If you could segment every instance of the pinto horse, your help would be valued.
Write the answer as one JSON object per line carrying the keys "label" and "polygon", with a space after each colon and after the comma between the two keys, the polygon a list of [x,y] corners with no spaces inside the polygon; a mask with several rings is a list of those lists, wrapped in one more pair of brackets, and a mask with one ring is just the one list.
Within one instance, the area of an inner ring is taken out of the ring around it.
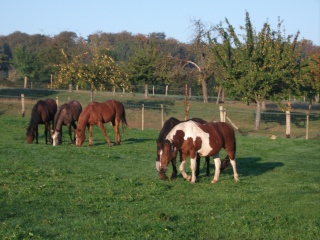
{"label": "pinto horse", "polygon": [[[159,165],[160,167],[160,151],[161,147],[164,142],[166,137],[168,134],[176,125],[186,121],[181,121],[173,117],[170,117],[164,124],[159,134],[159,136],[156,142],[157,142],[157,148],[156,167],[157,169],[161,180],[167,179],[164,169],[160,170]],[[172,166],[173,170],[172,172],[171,179],[175,179],[177,175],[176,161],[176,157],[175,155],[172,159]],[[189,120],[202,124],[207,122],[206,121],[202,119],[198,118],[193,118]],[[206,156],[206,163],[207,167],[206,172],[207,176],[209,176],[209,171],[210,158]],[[198,155],[197,160],[196,176],[198,177],[199,173],[200,163],[200,158]],[[181,151],[180,153],[180,160],[181,158]]]}
{"label": "pinto horse", "polygon": [[44,100],[40,100],[36,103],[32,109],[30,122],[26,133],[27,139],[27,143],[31,144],[34,140],[35,138],[36,140],[36,144],[38,144],[38,124],[44,124],[45,126],[45,139],[46,137],[45,143],[51,142],[50,133],[50,122],[54,120],[54,116],[57,110],[57,105],[55,101],[56,100],[50,99],[49,98]]}
{"label": "pinto horse", "polygon": [[[234,130],[229,124],[222,122],[211,122],[203,124],[199,124],[193,121],[189,121],[180,123],[173,128],[166,137],[166,139],[160,150],[160,165],[159,167],[160,171],[165,171],[169,163],[177,153],[177,151],[181,151],[182,155],[181,163],[179,169],[184,178],[195,184],[196,178],[195,172],[197,155],[202,156],[214,156],[215,172],[214,177],[211,183],[215,183],[218,182],[220,173],[221,161],[219,157],[219,152],[223,147],[227,153],[228,157],[233,169],[234,176],[234,180],[238,182],[238,174],[236,168],[235,154],[236,150],[236,143]],[[184,165],[187,156],[190,156],[191,161],[190,168],[192,172],[191,178],[184,170]]]}
{"label": "pinto horse", "polygon": [[78,121],[79,116],[82,111],[82,107],[80,103],[76,100],[72,100],[60,106],[57,111],[54,118],[54,122],[52,130],[52,134],[53,146],[55,146],[62,143],[62,125],[66,125],[68,128],[68,135],[69,133],[71,143],[75,143],[75,132],[74,134],[74,138],[72,139],[71,129],[71,125],[73,127],[74,131],[77,127],[75,122]]}
{"label": "pinto horse", "polygon": [[92,126],[97,125],[99,126],[107,142],[108,146],[111,146],[110,141],[108,137],[103,124],[109,122],[111,122],[114,128],[115,132],[115,140],[114,145],[119,145],[121,141],[121,138],[119,130],[120,121],[123,125],[127,125],[125,111],[125,109],[122,103],[115,100],[109,100],[100,103],[94,102],[89,103],[81,113],[79,117],[78,124],[76,131],[76,145],[81,146],[85,139],[85,129],[87,126],[89,133],[89,146],[93,145],[92,144]]}

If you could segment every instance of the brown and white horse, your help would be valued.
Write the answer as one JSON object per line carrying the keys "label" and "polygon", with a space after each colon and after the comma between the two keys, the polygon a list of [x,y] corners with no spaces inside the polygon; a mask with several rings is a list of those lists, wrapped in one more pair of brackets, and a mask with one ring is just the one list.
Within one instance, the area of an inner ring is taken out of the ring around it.
{"label": "brown and white horse", "polygon": [[88,127],[89,135],[89,146],[92,145],[92,126],[97,125],[99,126],[107,142],[108,146],[111,146],[110,141],[108,137],[103,124],[109,122],[111,122],[114,128],[115,132],[115,140],[114,145],[119,145],[121,141],[120,133],[119,128],[120,123],[127,125],[125,111],[125,109],[122,103],[115,100],[109,100],[100,103],[98,102],[93,102],[89,103],[81,113],[78,120],[78,125],[76,131],[76,145],[81,146],[85,139],[85,128]]}
{"label": "brown and white horse", "polygon": [[[166,173],[163,169],[161,170],[159,169],[160,163],[160,154],[159,154],[161,147],[164,142],[167,135],[176,125],[186,121],[181,121],[173,117],[170,117],[164,124],[159,134],[157,141],[156,140],[157,146],[156,169],[158,170],[161,181],[167,179]],[[172,170],[171,179],[175,179],[177,175],[176,161],[176,157],[177,156],[173,157],[171,161],[172,165]],[[206,167],[207,165],[206,171],[206,175],[209,176],[209,172],[210,158],[206,156]],[[202,124],[207,122],[206,121],[200,118],[193,118],[189,120]],[[200,157],[198,155],[197,159],[196,174],[197,178],[199,174],[200,162]],[[181,152],[180,154],[180,160],[181,158]]]}
{"label": "brown and white horse", "polygon": [[[199,124],[193,121],[187,121],[177,125],[170,131],[161,147],[160,154],[160,164],[159,169],[165,171],[169,163],[176,155],[177,151],[181,151],[182,155],[181,163],[179,169],[182,175],[185,179],[195,183],[196,179],[196,161],[197,155],[202,156],[213,156],[215,165],[215,172],[214,177],[211,183],[215,183],[218,182],[220,173],[221,161],[219,157],[219,152],[223,147],[227,154],[233,169],[234,176],[234,180],[238,182],[238,174],[236,168],[235,154],[236,150],[236,143],[234,130],[229,124],[222,122],[211,122],[203,124]],[[187,156],[190,156],[190,167],[192,174],[190,177],[184,170],[184,166]]]}

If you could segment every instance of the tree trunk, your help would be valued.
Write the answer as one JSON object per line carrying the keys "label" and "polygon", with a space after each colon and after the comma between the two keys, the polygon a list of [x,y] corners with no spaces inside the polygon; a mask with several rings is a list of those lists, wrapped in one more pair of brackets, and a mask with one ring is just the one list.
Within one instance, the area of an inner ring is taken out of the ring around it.
{"label": "tree trunk", "polygon": [[286,138],[290,138],[291,132],[291,120],[290,111],[286,111]]}
{"label": "tree trunk", "polygon": [[260,129],[261,113],[261,103],[260,101],[256,101],[256,109],[255,124],[255,130],[259,130]]}
{"label": "tree trunk", "polygon": [[208,103],[207,87],[206,80],[205,82],[205,78],[203,75],[201,78],[202,84],[203,100],[204,103]]}

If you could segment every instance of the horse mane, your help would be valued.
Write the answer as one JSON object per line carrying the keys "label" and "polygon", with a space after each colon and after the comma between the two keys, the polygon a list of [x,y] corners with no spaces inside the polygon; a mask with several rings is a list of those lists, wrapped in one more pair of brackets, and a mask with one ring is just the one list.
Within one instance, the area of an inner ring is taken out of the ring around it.
{"label": "horse mane", "polygon": [[177,119],[173,117],[170,117],[164,124],[159,134],[158,140],[157,141],[161,143],[164,142],[165,139],[168,134],[172,129],[175,126],[179,123],[182,122]]}

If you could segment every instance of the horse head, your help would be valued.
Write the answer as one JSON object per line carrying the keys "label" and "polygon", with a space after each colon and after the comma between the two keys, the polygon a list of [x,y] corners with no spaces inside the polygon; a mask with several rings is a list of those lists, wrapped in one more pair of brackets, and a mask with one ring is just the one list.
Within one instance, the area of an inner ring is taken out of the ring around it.
{"label": "horse head", "polygon": [[52,134],[53,146],[57,146],[59,144],[59,140],[60,132],[59,130],[52,130]]}
{"label": "horse head", "polygon": [[167,167],[174,157],[176,157],[177,152],[173,145],[169,140],[165,140],[163,144],[157,143],[158,145],[158,149],[159,161],[156,161],[156,167],[160,175],[161,180],[162,179],[166,177],[165,174]]}
{"label": "horse head", "polygon": [[83,143],[85,139],[85,131],[82,129],[77,128],[75,131],[76,135],[76,146],[81,146]]}
{"label": "horse head", "polygon": [[27,138],[27,143],[30,144],[34,141],[35,137],[35,133],[33,128],[31,127],[29,127],[25,130],[27,130],[26,134]]}

